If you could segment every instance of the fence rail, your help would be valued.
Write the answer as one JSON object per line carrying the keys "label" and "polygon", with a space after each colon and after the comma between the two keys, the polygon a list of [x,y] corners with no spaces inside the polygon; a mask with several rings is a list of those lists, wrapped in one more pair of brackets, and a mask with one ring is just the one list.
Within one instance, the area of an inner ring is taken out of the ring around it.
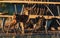
{"label": "fence rail", "polygon": [[25,3],[36,4],[60,4],[60,2],[46,2],[34,1],[0,1],[0,3]]}

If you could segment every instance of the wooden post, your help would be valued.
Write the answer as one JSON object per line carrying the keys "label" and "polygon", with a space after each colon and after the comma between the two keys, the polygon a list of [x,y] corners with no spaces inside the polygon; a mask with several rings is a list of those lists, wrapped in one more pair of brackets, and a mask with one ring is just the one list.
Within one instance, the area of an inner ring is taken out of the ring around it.
{"label": "wooden post", "polygon": [[20,22],[20,24],[22,31],[21,31],[23,35],[24,33],[24,27],[23,22]]}

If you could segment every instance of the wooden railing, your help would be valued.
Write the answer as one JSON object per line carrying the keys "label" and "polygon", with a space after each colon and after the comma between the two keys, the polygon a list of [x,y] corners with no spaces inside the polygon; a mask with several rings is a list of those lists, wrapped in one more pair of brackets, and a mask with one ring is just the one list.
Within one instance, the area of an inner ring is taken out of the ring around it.
{"label": "wooden railing", "polygon": [[0,15],[0,18],[7,18],[5,17],[12,18],[13,20],[13,16],[11,15]]}
{"label": "wooden railing", "polygon": [[56,18],[60,19],[60,16],[48,16],[36,15],[29,15],[29,18],[35,18],[39,16],[40,17],[44,17],[45,19],[49,19]]}
{"label": "wooden railing", "polygon": [[60,2],[46,2],[34,1],[0,1],[0,3],[25,3],[36,4],[60,4]]}
{"label": "wooden railing", "polygon": [[[60,16],[48,16],[36,15],[29,15],[29,18],[35,18],[39,16],[40,17],[44,17],[45,19],[49,19],[56,18],[60,19]],[[13,15],[0,15],[0,19],[1,17],[5,17],[12,18],[13,20]]]}

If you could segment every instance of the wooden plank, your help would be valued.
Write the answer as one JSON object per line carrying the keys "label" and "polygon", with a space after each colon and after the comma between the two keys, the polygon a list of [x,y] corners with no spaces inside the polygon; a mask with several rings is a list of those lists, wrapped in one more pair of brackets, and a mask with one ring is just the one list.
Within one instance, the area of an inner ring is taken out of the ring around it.
{"label": "wooden plank", "polygon": [[39,17],[37,16],[44,17],[45,19],[49,19],[56,18],[60,19],[60,16],[48,16],[36,15],[29,15],[29,18],[34,18]]}
{"label": "wooden plank", "polygon": [[0,3],[25,3],[36,4],[60,4],[60,2],[46,2],[34,1],[0,1]]}
{"label": "wooden plank", "polygon": [[0,15],[0,18],[7,18],[5,17],[12,18],[13,20],[13,16],[11,15]]}
{"label": "wooden plank", "polygon": [[[44,17],[45,19],[49,19],[56,18],[60,19],[60,16],[48,16],[36,15],[29,15],[29,18],[34,18],[39,17],[37,16]],[[11,18],[9,17],[13,18],[13,15],[0,15],[0,19],[2,17],[8,17]]]}
{"label": "wooden plank", "polygon": [[11,15],[0,15],[0,17],[14,17]]}

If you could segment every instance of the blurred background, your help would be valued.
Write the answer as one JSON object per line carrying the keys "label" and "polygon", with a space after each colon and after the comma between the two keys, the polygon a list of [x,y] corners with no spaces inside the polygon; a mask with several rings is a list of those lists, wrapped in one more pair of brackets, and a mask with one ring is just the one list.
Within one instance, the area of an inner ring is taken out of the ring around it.
{"label": "blurred background", "polygon": [[[18,4],[18,3],[0,3],[0,15],[8,15],[8,16],[13,16],[15,13],[20,15],[21,14],[24,15],[26,12],[28,12],[28,15],[42,15],[43,17],[41,18],[39,16],[35,18],[31,18],[31,19],[29,19],[29,22],[27,23],[24,22],[24,26],[25,28],[24,28],[25,30],[24,30],[24,33],[27,33],[22,36],[20,35],[22,31],[21,31],[21,28],[19,27],[19,23],[17,23],[16,25],[13,25],[13,27],[9,28],[10,25],[9,24],[11,23],[12,19],[11,18],[3,17],[0,16],[1,18],[0,18],[0,32],[2,36],[0,37],[3,38],[3,37],[5,38],[59,38],[60,37],[60,5],[59,4],[48,4],[48,5],[45,5],[45,4],[23,4],[23,3],[21,4],[20,3]],[[41,1],[41,2],[60,2],[60,0],[17,0],[17,1]],[[59,18],[56,18],[56,17],[53,18],[52,19],[45,19],[44,16],[56,16],[59,17]],[[16,1],[16,0],[1,0],[1,1]],[[8,26],[8,27],[5,27],[5,26]],[[34,28],[34,26],[36,27]],[[8,36],[7,34],[9,34]],[[34,16],[31,16],[34,17]],[[5,35],[6,32],[6,35]],[[6,37],[3,36],[6,36]],[[33,29],[31,30],[31,29]],[[13,34],[11,35],[11,34]],[[26,18],[27,18],[27,17]],[[4,34],[4,35],[3,34]],[[15,34],[16,34],[16,35]],[[15,35],[15,36],[14,35]]]}

